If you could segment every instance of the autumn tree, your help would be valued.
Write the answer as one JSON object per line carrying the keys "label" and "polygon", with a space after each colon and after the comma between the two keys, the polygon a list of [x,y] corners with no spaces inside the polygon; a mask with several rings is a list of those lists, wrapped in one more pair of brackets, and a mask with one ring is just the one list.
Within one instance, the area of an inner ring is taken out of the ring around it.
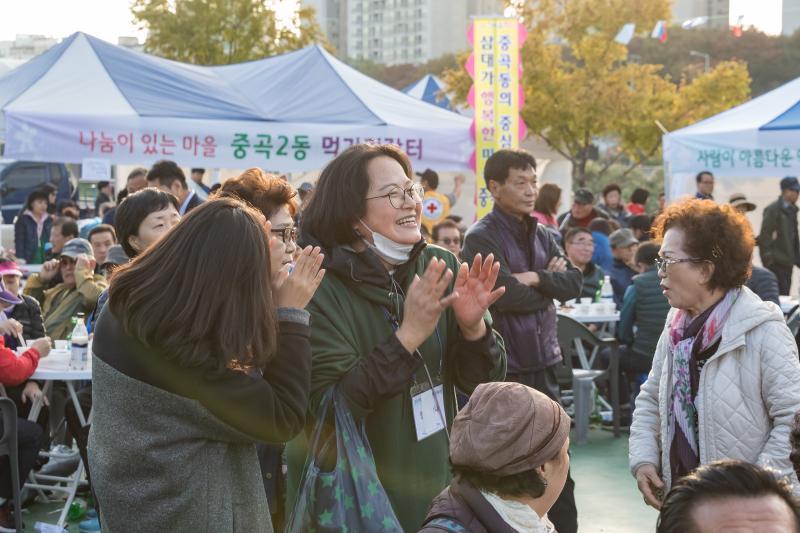
{"label": "autumn tree", "polygon": [[664,45],[657,40],[646,37],[634,38],[629,47],[631,57],[640,58],[642,62],[663,65],[661,73],[676,79],[686,78],[691,79],[704,72],[703,58],[690,55],[692,50],[709,54],[712,66],[722,61],[737,60],[745,62],[752,81],[751,88],[754,97],[776,88],[800,76],[800,31],[793,36],[767,35],[753,28],[745,29],[738,38],[729,29],[700,27],[691,29],[670,28],[668,42]]}
{"label": "autumn tree", "polygon": [[[749,78],[745,64],[733,61],[718,63],[714,69],[691,80],[673,80],[660,74],[661,66],[630,61],[627,46],[615,42],[614,38],[625,23],[635,23],[638,33],[649,33],[657,21],[670,19],[669,1],[663,0],[528,0],[515,5],[529,32],[521,53],[525,99],[522,115],[530,134],[540,136],[546,143],[573,163],[573,176],[576,186],[585,185],[588,163],[596,152],[595,143],[600,139],[617,140],[618,150],[606,158],[598,172],[600,176],[619,163],[628,164],[622,177],[659,152],[662,132],[659,125],[669,130],[676,129],[745,101],[749,95]],[[464,67],[446,71],[444,77],[453,102],[464,104],[472,81]]]}
{"label": "autumn tree", "polygon": [[265,57],[301,48],[316,42],[325,42],[321,30],[315,20],[313,8],[301,8],[297,11],[294,22],[295,27],[278,27],[275,13],[264,0],[134,0],[131,8],[135,21],[148,30],[148,35],[144,45],[145,51],[169,59],[201,65],[215,65],[236,63]]}

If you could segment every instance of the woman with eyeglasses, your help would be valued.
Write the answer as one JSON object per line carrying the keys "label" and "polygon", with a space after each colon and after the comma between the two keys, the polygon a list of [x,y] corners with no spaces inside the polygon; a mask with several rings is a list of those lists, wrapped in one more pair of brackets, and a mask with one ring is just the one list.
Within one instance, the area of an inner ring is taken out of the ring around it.
{"label": "woman with eyeglasses", "polygon": [[605,275],[604,270],[598,265],[592,262],[592,257],[595,247],[592,232],[584,228],[571,228],[567,232],[564,238],[564,246],[568,259],[583,273],[583,282],[580,298],[589,298],[589,301],[594,301],[602,285]]}
{"label": "woman with eyeglasses", "polygon": [[[297,213],[297,191],[286,180],[274,175],[268,174],[258,168],[250,168],[236,178],[225,181],[215,194],[214,198],[236,198],[244,201],[259,210],[271,224],[270,257],[273,287],[281,287],[277,292],[278,307],[285,307],[289,302],[280,300],[287,297],[290,284],[286,284],[295,256],[310,255],[313,247],[308,247],[304,250],[299,250],[296,242],[297,232],[293,219]],[[281,443],[258,443],[257,450],[274,530],[283,532],[284,518],[285,485],[282,456],[285,445]]]}
{"label": "woman with eyeglasses", "polygon": [[704,200],[690,200],[667,208],[654,223],[654,239],[662,241],[657,265],[661,287],[672,308],[654,355],[652,369],[636,400],[629,445],[630,465],[646,503],[659,509],[664,495],[677,480],[704,464],[724,458],[739,459],[771,468],[779,477],[786,478],[798,491],[798,481],[789,459],[791,449],[789,438],[794,415],[800,410],[800,369],[797,346],[777,305],[764,302],[744,285],[750,274],[754,239],[748,220],[733,207]]}
{"label": "woman with eyeglasses", "polygon": [[[408,156],[394,145],[358,144],[344,151],[324,168],[301,223],[301,243],[323,248],[327,275],[307,309],[311,313],[312,383],[310,424],[314,425],[319,401],[332,386],[344,397],[356,422],[363,419],[381,483],[404,531],[416,531],[424,520],[430,502],[449,482],[447,431],[456,410],[456,389],[468,394],[480,383],[504,379],[506,361],[502,341],[492,332],[488,307],[502,295],[503,289],[493,290],[500,266],[492,257],[477,258],[472,265],[459,264],[453,254],[437,246],[427,246],[420,233],[423,190],[412,181],[413,174]],[[288,445],[290,510],[307,452],[306,442],[295,441]],[[422,418],[412,410],[412,400],[428,393],[432,399],[431,385],[443,398],[445,412],[425,411]]]}

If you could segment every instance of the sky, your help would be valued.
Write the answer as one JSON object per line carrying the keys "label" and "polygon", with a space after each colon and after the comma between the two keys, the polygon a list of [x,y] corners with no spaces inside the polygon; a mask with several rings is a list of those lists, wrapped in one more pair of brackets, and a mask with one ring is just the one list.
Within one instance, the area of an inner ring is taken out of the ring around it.
{"label": "sky", "polygon": [[730,12],[729,23],[733,25],[737,24],[738,17],[742,16],[742,23],[744,27],[754,26],[768,34],[775,35],[780,34],[782,21],[781,10],[784,2],[790,3],[798,0],[730,0]]}
{"label": "sky", "polygon": [[[0,40],[13,40],[17,34],[41,34],[52,37],[63,38],[77,31],[82,31],[116,44],[118,36],[137,36],[142,42],[146,36],[146,31],[138,28],[133,22],[130,7],[132,0],[0,0]],[[740,15],[744,15],[743,22],[745,26],[753,25],[770,34],[780,34],[782,2],[791,2],[799,0],[730,0],[730,22],[734,25]],[[290,16],[298,0],[272,0],[278,7],[279,16]]]}
{"label": "sky", "polygon": [[[132,0],[0,0],[0,40],[13,40],[17,34],[41,34],[49,37],[62,38],[68,36],[77,31],[81,31],[116,44],[118,36],[137,36],[141,43],[146,36],[146,31],[139,28],[134,24],[130,9]],[[296,0],[274,0],[279,16],[291,16],[296,4]]]}

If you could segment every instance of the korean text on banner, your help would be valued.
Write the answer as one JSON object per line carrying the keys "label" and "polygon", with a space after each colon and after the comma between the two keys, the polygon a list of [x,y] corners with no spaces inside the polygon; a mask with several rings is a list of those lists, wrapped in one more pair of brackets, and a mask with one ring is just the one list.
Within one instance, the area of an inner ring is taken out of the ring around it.
{"label": "korean text on banner", "polygon": [[467,67],[473,76],[474,83],[469,100],[475,111],[472,130],[475,142],[474,166],[476,174],[476,205],[477,217],[481,218],[493,208],[493,201],[484,181],[484,168],[487,159],[498,149],[518,148],[520,140],[526,132],[519,114],[522,104],[521,98],[519,49],[524,39],[524,30],[515,18],[475,18],[471,29],[473,52]]}

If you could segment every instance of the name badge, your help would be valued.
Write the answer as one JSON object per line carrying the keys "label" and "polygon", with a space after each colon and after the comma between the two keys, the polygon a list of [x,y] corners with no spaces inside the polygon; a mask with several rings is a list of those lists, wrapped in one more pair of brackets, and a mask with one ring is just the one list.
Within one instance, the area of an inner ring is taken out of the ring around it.
{"label": "name badge", "polygon": [[417,440],[421,441],[428,437],[441,431],[444,429],[445,411],[443,395],[443,385],[435,385],[432,391],[428,385],[415,385],[411,390],[412,411],[413,411]]}

